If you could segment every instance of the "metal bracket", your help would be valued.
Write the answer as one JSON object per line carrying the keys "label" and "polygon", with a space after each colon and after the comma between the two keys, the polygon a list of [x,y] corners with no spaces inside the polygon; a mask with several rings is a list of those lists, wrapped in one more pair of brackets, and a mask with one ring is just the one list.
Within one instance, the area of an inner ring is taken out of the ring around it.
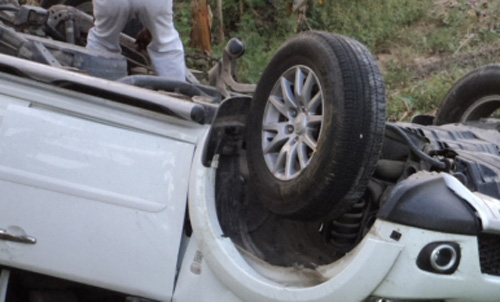
{"label": "metal bracket", "polygon": [[[241,57],[244,53],[244,44],[240,41],[236,39],[231,39],[225,49],[222,58],[208,73],[209,81],[214,84],[219,92],[225,97],[230,97],[230,93],[227,88],[229,87],[232,91],[240,93],[253,93],[257,86],[253,84],[243,84],[236,81],[233,76],[233,70],[236,70],[237,59]],[[235,54],[233,46],[238,45],[239,51]]]}
{"label": "metal bracket", "polygon": [[41,63],[45,63],[51,66],[57,67],[61,67],[62,65],[61,64],[43,44],[39,42],[33,42],[34,47],[38,52],[39,56],[40,54],[40,59]]}

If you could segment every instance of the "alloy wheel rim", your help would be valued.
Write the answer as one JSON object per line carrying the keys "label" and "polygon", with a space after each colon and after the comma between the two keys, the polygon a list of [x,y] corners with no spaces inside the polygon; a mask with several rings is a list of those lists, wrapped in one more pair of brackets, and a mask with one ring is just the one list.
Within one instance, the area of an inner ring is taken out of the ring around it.
{"label": "alloy wheel rim", "polygon": [[291,68],[282,74],[274,86],[269,97],[265,108],[262,129],[262,148],[267,167],[274,176],[281,180],[291,180],[297,177],[302,171],[308,167],[318,148],[318,143],[323,131],[325,108],[323,92],[317,76],[309,67],[299,65]]}

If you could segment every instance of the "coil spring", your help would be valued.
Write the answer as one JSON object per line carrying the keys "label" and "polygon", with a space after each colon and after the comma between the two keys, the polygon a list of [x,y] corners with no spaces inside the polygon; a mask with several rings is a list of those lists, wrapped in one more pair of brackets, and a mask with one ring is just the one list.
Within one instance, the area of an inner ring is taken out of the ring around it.
{"label": "coil spring", "polygon": [[323,235],[326,242],[339,252],[346,253],[352,250],[361,240],[364,234],[364,231],[367,224],[371,206],[370,198],[362,198],[346,213],[342,216],[324,225]]}

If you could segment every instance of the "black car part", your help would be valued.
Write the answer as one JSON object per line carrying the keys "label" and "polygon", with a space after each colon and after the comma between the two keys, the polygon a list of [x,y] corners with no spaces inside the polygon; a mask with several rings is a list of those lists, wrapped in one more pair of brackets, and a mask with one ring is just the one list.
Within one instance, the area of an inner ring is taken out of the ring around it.
{"label": "black car part", "polygon": [[478,236],[479,256],[481,271],[483,274],[487,274],[495,276],[500,276],[500,253],[498,252],[500,249],[500,234],[482,234]]}
{"label": "black car part", "polygon": [[436,174],[428,174],[417,173],[396,185],[386,200],[381,200],[381,207],[377,215],[378,218],[405,225],[419,228],[448,233],[471,235],[477,235],[481,229],[481,225],[472,207],[455,193],[449,189],[444,180],[442,175]]}

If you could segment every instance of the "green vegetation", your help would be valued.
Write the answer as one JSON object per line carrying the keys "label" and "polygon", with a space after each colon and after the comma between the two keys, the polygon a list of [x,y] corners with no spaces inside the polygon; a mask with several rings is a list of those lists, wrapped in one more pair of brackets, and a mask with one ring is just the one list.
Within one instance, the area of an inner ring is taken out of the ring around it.
{"label": "green vegetation", "polygon": [[[316,0],[308,0],[306,14],[300,17],[296,13],[290,14],[291,0],[223,0],[224,27],[226,38],[237,37],[243,40],[247,46],[247,52],[241,61],[239,73],[241,80],[249,82],[257,82],[263,70],[277,49],[284,41],[298,32],[311,29],[328,31],[352,37],[367,45],[378,57],[387,86],[388,111],[390,120],[407,120],[417,113],[433,113],[454,82],[465,74],[478,66],[499,61],[500,39],[500,2],[483,0],[325,0],[323,4]],[[190,1],[177,1],[176,6],[177,26],[186,45],[188,45],[191,17]],[[213,28],[214,56],[220,56],[222,47],[216,37],[218,20],[214,17]],[[211,0],[210,4],[216,16],[216,0]]]}

